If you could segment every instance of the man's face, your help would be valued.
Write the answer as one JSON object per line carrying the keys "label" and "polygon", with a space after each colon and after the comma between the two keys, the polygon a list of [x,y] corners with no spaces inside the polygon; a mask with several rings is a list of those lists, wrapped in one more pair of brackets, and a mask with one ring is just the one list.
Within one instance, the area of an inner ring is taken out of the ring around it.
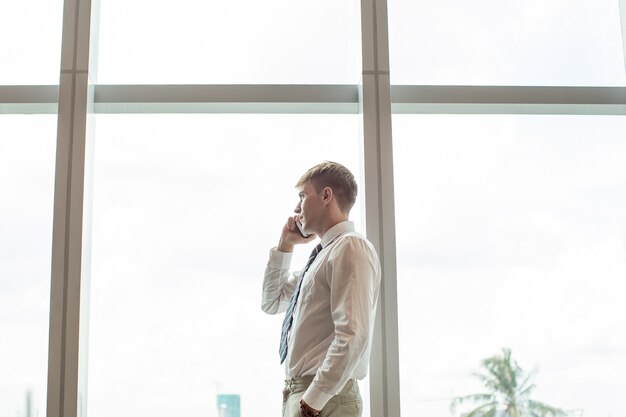
{"label": "man's face", "polygon": [[294,211],[298,215],[296,219],[300,221],[306,233],[319,233],[319,229],[322,223],[321,220],[323,213],[323,193],[318,194],[314,186],[310,183],[306,183],[304,186],[298,189],[299,195],[299,201]]}

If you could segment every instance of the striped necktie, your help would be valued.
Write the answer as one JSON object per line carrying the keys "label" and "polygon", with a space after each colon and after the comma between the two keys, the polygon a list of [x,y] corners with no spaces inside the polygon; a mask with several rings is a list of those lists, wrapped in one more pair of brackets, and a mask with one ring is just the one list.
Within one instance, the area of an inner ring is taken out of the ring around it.
{"label": "striped necktie", "polygon": [[308,269],[318,254],[322,249],[322,245],[318,244],[311,253],[307,263],[299,279],[286,311],[285,317],[283,322],[281,334],[280,347],[279,351],[280,355],[280,363],[283,363],[287,354],[287,337],[293,321],[293,315],[305,273]]}

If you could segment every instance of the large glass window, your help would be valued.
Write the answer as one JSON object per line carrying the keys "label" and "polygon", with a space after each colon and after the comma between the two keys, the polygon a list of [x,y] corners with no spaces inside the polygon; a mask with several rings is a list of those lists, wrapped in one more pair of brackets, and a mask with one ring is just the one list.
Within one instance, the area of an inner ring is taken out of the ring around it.
{"label": "large glass window", "polygon": [[2,339],[0,349],[0,415],[13,416],[44,416],[46,411],[46,394],[47,372],[52,226],[56,124],[56,115],[19,116],[11,115],[0,115],[0,189],[3,197],[0,206],[0,332]]}
{"label": "large glass window", "polygon": [[0,51],[0,85],[43,84],[58,84],[60,65],[62,16],[63,4],[62,0],[34,0],[30,1],[10,0],[3,0],[0,16],[0,37],[2,44]]}
{"label": "large glass window", "polygon": [[312,3],[297,3],[287,0],[272,0],[261,2],[254,0],[219,1],[181,0],[173,7],[170,1],[126,0],[112,0],[101,3],[99,82],[107,84],[161,84],[356,84],[360,81],[361,49],[359,2],[355,0],[343,1],[323,0]]}
{"label": "large glass window", "polygon": [[[282,226],[297,204],[296,180],[311,166],[326,159],[340,161],[353,170],[361,184],[359,146],[361,116],[355,115],[98,115],[96,126],[89,382],[89,413],[91,417],[151,415],[156,417],[178,415],[218,416],[216,396],[239,395],[242,416],[274,417],[281,414],[284,369],[279,363],[278,352],[282,315],[270,316],[261,311],[261,287],[269,250],[277,244]],[[314,243],[306,248],[297,248],[292,266],[304,265]],[[358,229],[363,230],[359,204],[352,210]]]}
{"label": "large glass window", "polygon": [[626,85],[620,23],[619,2],[615,0],[524,0],[478,0],[472,1],[446,0],[389,0],[389,27],[391,80],[392,84],[479,85],[538,85],[581,86],[594,85],[603,86]]}
{"label": "large glass window", "polygon": [[[477,115],[394,115],[394,160],[395,164],[401,393],[403,415],[449,417],[453,398],[490,391],[471,372],[484,371],[479,364],[485,358],[502,355],[502,349],[511,349],[512,357],[525,372],[538,371],[529,382],[537,384],[530,397],[577,415],[620,415],[626,412],[623,400],[626,384],[621,371],[626,364],[626,314],[623,296],[626,292],[626,182],[626,117],[612,117]],[[458,417],[480,403],[459,405],[451,415]]]}

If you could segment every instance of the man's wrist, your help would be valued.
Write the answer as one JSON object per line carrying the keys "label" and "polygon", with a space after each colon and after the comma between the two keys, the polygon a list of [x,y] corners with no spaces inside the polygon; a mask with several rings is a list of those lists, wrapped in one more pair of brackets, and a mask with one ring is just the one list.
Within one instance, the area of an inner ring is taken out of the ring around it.
{"label": "man's wrist", "polygon": [[292,243],[287,242],[281,238],[277,247],[277,250],[284,253],[292,253],[294,249],[294,244]]}
{"label": "man's wrist", "polygon": [[301,415],[304,417],[317,417],[320,415],[320,411],[314,409],[307,404],[304,400],[300,400],[300,407]]}

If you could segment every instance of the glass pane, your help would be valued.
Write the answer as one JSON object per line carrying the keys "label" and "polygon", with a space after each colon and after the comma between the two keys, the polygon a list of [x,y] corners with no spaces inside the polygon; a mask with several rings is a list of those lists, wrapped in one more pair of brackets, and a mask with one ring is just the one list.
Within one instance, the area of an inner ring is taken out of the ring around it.
{"label": "glass pane", "polygon": [[462,416],[482,402],[468,402],[449,411],[453,398],[490,391],[471,373],[484,371],[482,359],[502,355],[502,348],[511,348],[512,357],[526,373],[538,371],[530,381],[537,385],[530,398],[568,411],[570,416],[614,416],[626,414],[623,398],[626,382],[621,371],[626,364],[626,308],[626,178],[626,116],[562,116],[460,115],[400,116],[394,116],[398,266],[399,327],[402,411],[404,415],[441,417]]}
{"label": "glass pane", "polygon": [[563,1],[525,0],[478,0],[469,2],[454,0],[429,1],[423,0],[389,0],[389,22],[391,84],[511,85],[608,86],[626,85],[619,7],[617,0],[577,0]]}
{"label": "glass pane", "polygon": [[60,71],[61,40],[63,0],[34,0],[30,1],[12,0],[3,0],[0,16],[0,37],[3,41],[0,50],[0,85],[58,84]]}
{"label": "glass pane", "polygon": [[2,203],[0,207],[0,332],[2,339],[0,346],[0,415],[11,416],[44,416],[46,412],[46,401],[51,255],[56,124],[56,115],[19,116],[0,115],[0,189],[2,193]]}
{"label": "glass pane", "polygon": [[[152,416],[191,415],[217,417],[217,395],[226,402],[239,395],[241,414],[268,417],[280,415],[285,373],[277,358],[282,315],[270,316],[261,311],[261,286],[269,249],[277,244],[281,227],[297,203],[296,182],[305,169],[325,159],[339,160],[359,175],[360,115],[98,115],[96,135],[89,382],[89,412],[91,417],[148,415]],[[304,265],[315,242],[297,250],[292,265]],[[359,206],[352,210],[357,227],[363,230]]]}
{"label": "glass pane", "polygon": [[190,84],[200,83],[217,84],[249,84],[260,83],[289,84],[355,84],[359,82],[361,65],[360,20],[360,4],[357,0],[342,1],[324,0],[307,3],[284,0],[273,0],[261,2],[254,0],[210,1],[200,0],[181,0],[173,7],[170,1],[112,0],[101,4],[99,82],[107,84],[152,84],[167,83]]}

